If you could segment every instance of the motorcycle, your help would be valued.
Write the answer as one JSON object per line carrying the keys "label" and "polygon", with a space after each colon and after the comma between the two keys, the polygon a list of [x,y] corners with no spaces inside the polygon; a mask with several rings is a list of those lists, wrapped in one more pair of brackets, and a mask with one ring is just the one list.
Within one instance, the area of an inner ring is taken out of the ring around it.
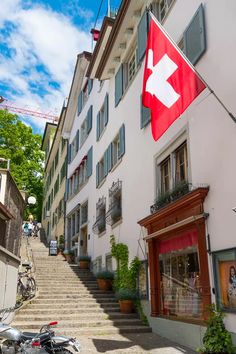
{"label": "motorcycle", "polygon": [[36,333],[22,332],[17,329],[10,326],[2,322],[2,317],[0,317],[0,354],[67,354],[74,354],[74,352],[81,352],[81,347],[79,342],[74,338],[70,338],[63,336],[56,336],[52,327],[53,326],[57,325],[58,322],[51,322],[41,327],[40,332]]}

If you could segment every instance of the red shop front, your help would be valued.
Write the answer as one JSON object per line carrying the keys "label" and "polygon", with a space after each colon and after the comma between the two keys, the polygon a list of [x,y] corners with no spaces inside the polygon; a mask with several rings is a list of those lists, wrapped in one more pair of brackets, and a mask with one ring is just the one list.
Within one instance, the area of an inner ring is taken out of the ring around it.
{"label": "red shop front", "polygon": [[153,214],[140,221],[139,224],[147,228],[148,234],[145,238],[148,244],[148,254],[150,282],[151,315],[165,317],[176,320],[189,321],[195,323],[202,322],[205,317],[207,308],[210,303],[210,288],[206,242],[205,221],[206,215],[203,208],[203,202],[208,192],[208,188],[197,188],[178,200],[169,204]]}

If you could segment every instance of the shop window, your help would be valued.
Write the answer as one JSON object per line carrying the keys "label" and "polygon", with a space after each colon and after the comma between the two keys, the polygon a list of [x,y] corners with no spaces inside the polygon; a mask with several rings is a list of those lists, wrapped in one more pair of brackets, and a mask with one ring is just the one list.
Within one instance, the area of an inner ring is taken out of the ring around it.
{"label": "shop window", "polygon": [[203,314],[203,309],[201,295],[201,290],[200,273],[198,255],[197,234],[196,230],[192,230],[181,236],[161,241],[160,242],[159,264],[161,280],[161,314],[178,317],[193,318],[202,318]]}
{"label": "shop window", "polygon": [[236,248],[224,250],[213,253],[213,259],[214,273],[216,289],[216,295],[217,305],[225,311],[232,312],[236,312]]}

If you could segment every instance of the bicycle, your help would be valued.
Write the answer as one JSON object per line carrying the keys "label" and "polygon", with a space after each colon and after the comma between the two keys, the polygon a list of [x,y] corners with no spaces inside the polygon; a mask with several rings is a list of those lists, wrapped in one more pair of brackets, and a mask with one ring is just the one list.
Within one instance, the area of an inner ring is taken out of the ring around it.
{"label": "bicycle", "polygon": [[19,306],[17,307],[20,307],[23,301],[30,299],[34,297],[36,293],[36,284],[35,280],[31,275],[29,271],[30,271],[32,267],[29,265],[27,265],[26,268],[27,269],[23,272],[18,272],[17,294]]}

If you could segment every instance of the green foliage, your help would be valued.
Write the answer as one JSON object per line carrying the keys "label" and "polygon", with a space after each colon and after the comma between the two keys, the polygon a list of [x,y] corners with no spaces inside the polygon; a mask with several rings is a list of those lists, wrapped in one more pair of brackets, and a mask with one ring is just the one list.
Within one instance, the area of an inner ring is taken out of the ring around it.
{"label": "green foliage", "polygon": [[35,218],[39,221],[41,220],[41,216],[43,192],[43,183],[42,178],[43,170],[44,154],[41,150],[42,137],[38,134],[34,134],[31,127],[29,127],[22,123],[17,116],[10,113],[4,110],[0,110],[0,157],[7,159],[10,159],[10,171],[19,189],[27,191],[29,196],[35,196],[37,201],[36,205],[28,207],[25,217],[26,219],[29,214],[33,214]]}
{"label": "green foliage", "polygon": [[113,280],[114,278],[114,273],[110,271],[106,270],[102,270],[102,271],[96,273],[96,275],[95,275],[97,279],[106,279]]}
{"label": "green foliage", "polygon": [[86,255],[82,255],[78,257],[78,261],[86,261],[90,262],[91,258],[91,257]]}
{"label": "green foliage", "polygon": [[142,302],[138,299],[136,299],[135,302],[135,306],[136,310],[139,315],[140,318],[144,325],[149,325],[148,319],[147,318],[143,311],[141,303]]}
{"label": "green foliage", "polygon": [[136,292],[137,284],[137,279],[138,273],[141,263],[137,256],[131,261],[130,268],[128,264],[129,258],[129,253],[127,245],[120,243],[116,243],[114,235],[112,235],[110,240],[111,246],[111,252],[112,256],[116,259],[117,264],[117,268],[116,275],[114,282],[114,286],[116,290],[126,288]]}
{"label": "green foliage", "polygon": [[130,289],[126,288],[120,288],[122,289],[118,289],[117,293],[116,291],[116,296],[117,300],[136,300],[137,298],[137,293],[134,291]]}
{"label": "green foliage", "polygon": [[204,335],[203,340],[203,346],[197,349],[198,352],[207,353],[212,353],[231,354],[236,353],[236,347],[233,345],[231,335],[226,329],[223,321],[224,315],[222,311],[216,308],[214,304],[210,308],[210,315],[207,321],[207,329]]}
{"label": "green foliage", "polygon": [[60,250],[64,250],[64,235],[60,235],[58,239],[58,247]]}

